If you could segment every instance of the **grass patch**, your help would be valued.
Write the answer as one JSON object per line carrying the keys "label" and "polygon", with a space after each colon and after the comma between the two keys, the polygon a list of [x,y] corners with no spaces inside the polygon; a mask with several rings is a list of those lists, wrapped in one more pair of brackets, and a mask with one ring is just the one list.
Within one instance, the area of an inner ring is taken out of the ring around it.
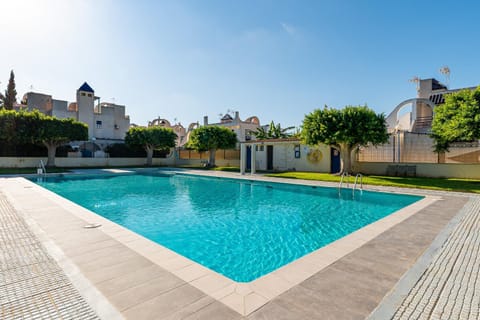
{"label": "grass patch", "polygon": [[[425,189],[477,193],[480,193],[480,180],[448,178],[435,178],[413,177],[400,177],[378,176],[363,176],[363,184],[397,187]],[[274,173],[266,174],[266,176],[296,179],[314,180],[334,182],[339,182],[341,177],[337,175],[323,173],[305,172],[285,172],[281,173]],[[355,178],[351,177],[349,182],[353,183]]]}
{"label": "grass patch", "polygon": [[216,167],[211,169],[214,169],[212,170],[219,171],[236,172],[240,172],[240,168],[238,167]]}

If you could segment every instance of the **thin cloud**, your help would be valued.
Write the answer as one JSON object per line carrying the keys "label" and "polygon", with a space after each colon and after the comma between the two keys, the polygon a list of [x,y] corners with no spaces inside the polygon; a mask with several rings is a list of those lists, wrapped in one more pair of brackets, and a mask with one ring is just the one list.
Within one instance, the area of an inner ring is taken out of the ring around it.
{"label": "thin cloud", "polygon": [[293,36],[294,35],[296,34],[296,28],[291,25],[290,25],[286,23],[281,23],[281,26],[284,31],[288,34]]}

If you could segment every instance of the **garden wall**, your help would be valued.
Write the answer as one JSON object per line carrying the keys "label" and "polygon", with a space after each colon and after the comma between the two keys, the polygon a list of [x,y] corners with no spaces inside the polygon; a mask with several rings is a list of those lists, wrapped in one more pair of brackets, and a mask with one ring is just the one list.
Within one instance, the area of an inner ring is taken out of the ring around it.
{"label": "garden wall", "polygon": [[[117,167],[126,166],[142,166],[146,165],[146,158],[66,158],[68,157],[62,158],[59,157],[54,160],[57,167],[104,167],[113,166]],[[0,157],[0,167],[7,168],[33,168],[38,166],[41,159],[45,164],[47,161],[47,157]],[[154,166],[201,166],[205,161],[205,159],[175,159],[173,156],[168,158],[153,158],[152,161]],[[218,159],[216,162],[217,166],[239,166],[239,160],[232,160]]]}
{"label": "garden wall", "polygon": [[[476,179],[480,179],[480,164],[466,164],[434,163],[408,163],[409,166],[416,166],[416,176],[423,177],[467,178]],[[356,170],[365,174],[386,175],[388,166],[392,166],[392,162],[356,162],[355,165]]]}

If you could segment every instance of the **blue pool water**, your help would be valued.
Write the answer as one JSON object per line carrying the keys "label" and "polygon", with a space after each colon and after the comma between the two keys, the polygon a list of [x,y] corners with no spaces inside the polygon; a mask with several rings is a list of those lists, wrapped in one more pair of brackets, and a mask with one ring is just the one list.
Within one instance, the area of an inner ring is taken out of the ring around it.
{"label": "blue pool water", "polygon": [[315,187],[180,175],[131,174],[125,175],[66,178],[50,178],[38,184],[170,249],[238,282],[248,282],[268,273],[302,256],[322,247],[418,200],[420,196],[390,194],[374,192],[356,192],[354,198],[351,190],[343,189],[340,195],[337,188]]}

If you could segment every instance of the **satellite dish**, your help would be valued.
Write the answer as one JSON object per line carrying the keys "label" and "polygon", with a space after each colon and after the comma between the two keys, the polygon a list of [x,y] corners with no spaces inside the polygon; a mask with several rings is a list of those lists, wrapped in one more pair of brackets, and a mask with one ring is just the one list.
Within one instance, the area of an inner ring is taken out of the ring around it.
{"label": "satellite dish", "polygon": [[444,66],[440,68],[440,73],[444,75],[445,77],[445,83],[447,87],[449,86],[450,76],[450,70],[448,66]]}
{"label": "satellite dish", "polygon": [[414,83],[415,83],[416,87],[416,90],[419,91],[419,87],[420,79],[418,76],[416,76],[414,77],[408,81]]}

